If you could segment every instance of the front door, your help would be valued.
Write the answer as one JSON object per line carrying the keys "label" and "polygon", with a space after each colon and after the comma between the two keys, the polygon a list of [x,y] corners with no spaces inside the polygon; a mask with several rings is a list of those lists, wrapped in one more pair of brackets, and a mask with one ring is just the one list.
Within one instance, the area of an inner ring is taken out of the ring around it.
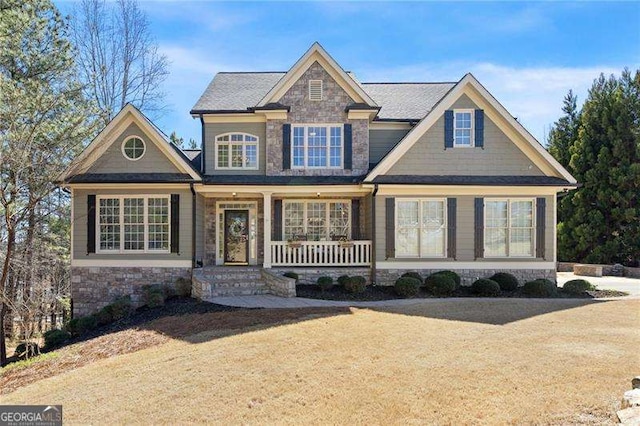
{"label": "front door", "polygon": [[248,264],[249,258],[249,210],[224,210],[224,262],[232,264]]}

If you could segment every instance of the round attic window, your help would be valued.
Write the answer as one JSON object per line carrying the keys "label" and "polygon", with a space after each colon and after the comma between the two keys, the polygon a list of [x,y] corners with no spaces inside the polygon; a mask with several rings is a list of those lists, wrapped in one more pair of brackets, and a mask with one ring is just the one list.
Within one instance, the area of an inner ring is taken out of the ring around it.
{"label": "round attic window", "polygon": [[123,142],[122,147],[122,151],[124,156],[130,160],[135,161],[140,159],[144,155],[146,148],[144,141],[138,137],[130,137]]}

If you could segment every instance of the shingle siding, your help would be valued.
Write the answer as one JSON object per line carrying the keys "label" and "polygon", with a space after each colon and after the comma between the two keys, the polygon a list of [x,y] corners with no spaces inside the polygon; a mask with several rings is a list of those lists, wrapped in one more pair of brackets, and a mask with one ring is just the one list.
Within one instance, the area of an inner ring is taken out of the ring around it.
{"label": "shingle siding", "polygon": [[[393,175],[457,175],[461,174],[470,175],[536,175],[541,176],[545,174],[485,115],[484,134],[484,148],[456,148],[444,149],[444,117],[440,117],[437,121],[391,168],[386,174]],[[460,99],[455,102],[451,109],[462,108],[478,109],[478,107],[464,94]]]}

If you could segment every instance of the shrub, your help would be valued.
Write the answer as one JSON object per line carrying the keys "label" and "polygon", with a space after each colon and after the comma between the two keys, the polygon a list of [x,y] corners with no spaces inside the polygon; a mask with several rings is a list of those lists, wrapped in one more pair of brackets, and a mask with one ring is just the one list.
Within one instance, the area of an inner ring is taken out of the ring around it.
{"label": "shrub", "polygon": [[115,299],[111,304],[107,305],[95,314],[98,325],[106,325],[129,316],[134,311],[130,296],[123,296]]}
{"label": "shrub", "polygon": [[490,297],[494,297],[500,295],[500,287],[498,283],[492,280],[488,279],[480,279],[475,281],[472,285],[472,292],[480,296]]}
{"label": "shrub", "polygon": [[448,275],[439,273],[434,273],[425,279],[424,285],[427,290],[428,291],[436,295],[449,295],[455,291],[456,285],[455,281]]}
{"label": "shrub", "polygon": [[109,324],[113,322],[114,322],[113,316],[112,315],[108,307],[110,305],[107,305],[99,311],[92,315],[95,317],[98,326],[101,326]]}
{"label": "shrub", "polygon": [[423,286],[424,281],[421,275],[417,272],[409,271],[411,272],[406,272],[400,276],[402,277],[400,278],[407,278],[405,277],[413,278],[419,281],[421,286],[422,284]]}
{"label": "shrub", "polygon": [[323,276],[318,278],[317,283],[321,290],[324,291],[331,289],[333,286],[333,278],[329,276]]}
{"label": "shrub", "polygon": [[80,317],[72,319],[68,322],[65,328],[72,336],[78,336],[88,332],[96,328],[98,324],[96,315],[91,315],[89,316]]}
{"label": "shrub", "polygon": [[595,290],[595,286],[590,283],[589,281],[581,279],[575,279],[569,281],[565,283],[563,287],[563,291],[570,294],[578,295],[590,290]]}
{"label": "shrub", "polygon": [[299,276],[297,273],[289,271],[290,272],[286,272],[282,275],[285,277],[291,278],[296,280],[296,284],[299,278]]}
{"label": "shrub", "polygon": [[557,290],[556,284],[549,280],[545,279],[538,279],[525,283],[523,290],[524,294],[531,296],[544,297],[550,297],[556,294]]}
{"label": "shrub", "polygon": [[461,284],[461,280],[460,276],[456,273],[452,271],[448,270],[445,270],[437,272],[435,274],[447,276],[448,277],[454,281],[456,288],[460,286]]}
{"label": "shrub", "polygon": [[192,283],[190,279],[184,278],[181,277],[176,280],[176,284],[175,286],[177,295],[180,297],[191,297],[192,287]]}
{"label": "shrub", "polygon": [[500,272],[495,274],[491,277],[489,279],[498,283],[501,290],[506,291],[513,291],[517,289],[519,284],[517,278],[513,275],[509,273],[504,272]]}
{"label": "shrub", "polygon": [[403,297],[412,297],[417,295],[421,286],[421,281],[415,278],[408,276],[402,276],[396,280],[394,287],[397,294]]}
{"label": "shrub", "polygon": [[366,288],[367,284],[366,279],[361,276],[351,276],[345,283],[345,289],[349,292],[355,294],[364,292]]}
{"label": "shrub", "polygon": [[144,304],[151,308],[159,307],[164,305],[166,299],[166,295],[163,288],[159,286],[155,285],[144,285],[143,290],[142,299]]}
{"label": "shrub", "polygon": [[44,333],[44,341],[46,349],[60,346],[70,339],[71,337],[70,333],[66,331],[58,329],[53,329]]}
{"label": "shrub", "polygon": [[349,276],[347,275],[343,275],[339,277],[338,277],[337,281],[339,285],[344,286],[345,286],[346,282],[349,280]]}
{"label": "shrub", "polygon": [[40,349],[37,343],[31,342],[21,342],[16,348],[14,354],[18,359],[23,360],[36,356],[40,354]]}
{"label": "shrub", "polygon": [[172,285],[168,284],[167,285],[163,285],[161,286],[165,296],[165,299],[169,299],[173,298],[177,296],[176,288]]}

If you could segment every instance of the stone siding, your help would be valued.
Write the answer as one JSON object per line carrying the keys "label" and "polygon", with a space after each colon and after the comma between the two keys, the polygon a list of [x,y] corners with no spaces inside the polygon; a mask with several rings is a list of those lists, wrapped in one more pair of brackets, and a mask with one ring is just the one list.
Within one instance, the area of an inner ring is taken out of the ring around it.
{"label": "stone siding", "polygon": [[[268,120],[266,126],[266,175],[324,175],[357,176],[365,174],[369,167],[369,135],[368,120],[347,120],[346,106],[355,102],[330,75],[316,61],[282,97],[278,102],[291,107],[286,120]],[[286,123],[298,123],[305,124],[318,123],[323,124],[352,123],[352,170],[323,168],[315,169],[300,169],[282,170],[282,126]],[[323,80],[323,101],[310,101],[308,97],[308,80]]]}
{"label": "stone siding", "polygon": [[343,275],[354,276],[363,276],[369,285],[371,282],[371,269],[367,267],[319,267],[315,268],[311,267],[276,267],[269,270],[280,276],[286,272],[294,272],[299,275],[298,284],[316,284],[319,277],[326,276],[331,276],[336,282],[338,277]]}
{"label": "stone siding", "polygon": [[291,278],[286,277],[268,270],[262,269],[261,274],[262,280],[266,288],[266,293],[282,297],[296,297],[296,280]]}
{"label": "stone siding", "polygon": [[[470,286],[476,280],[480,278],[488,278],[498,272],[507,272],[515,276],[519,281],[521,286],[528,281],[541,278],[549,279],[556,282],[556,271],[552,269],[548,270],[538,269],[521,269],[515,270],[493,269],[465,269],[463,270],[451,269],[461,276],[461,284],[465,286]],[[389,269],[385,270],[377,270],[376,285],[389,286],[394,285],[396,279],[400,277],[403,273],[410,271],[415,271],[421,274],[421,276],[426,277],[435,272],[440,271],[444,269]]]}
{"label": "stone siding", "polygon": [[100,309],[120,296],[131,296],[134,306],[141,306],[142,287],[146,285],[174,285],[178,278],[191,279],[191,268],[166,267],[71,267],[71,293],[73,301],[74,316],[81,316],[90,314]]}

